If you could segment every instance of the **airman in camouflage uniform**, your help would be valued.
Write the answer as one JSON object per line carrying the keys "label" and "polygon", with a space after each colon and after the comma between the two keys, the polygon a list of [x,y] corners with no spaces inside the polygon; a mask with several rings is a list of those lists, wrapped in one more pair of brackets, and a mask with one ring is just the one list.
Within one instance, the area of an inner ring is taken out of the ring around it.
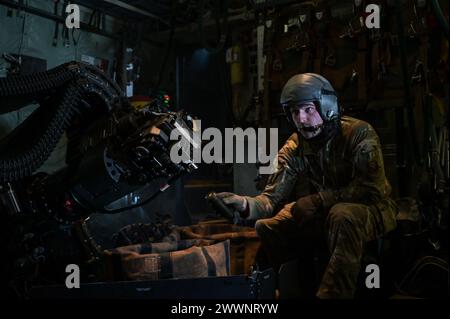
{"label": "airman in camouflage uniform", "polygon": [[[298,242],[301,233],[318,232],[317,224],[324,230],[330,254],[330,258],[316,296],[320,298],[352,298],[355,291],[365,243],[380,237],[394,229],[396,225],[395,217],[397,213],[396,205],[390,197],[391,187],[385,175],[381,145],[375,130],[366,122],[353,118],[340,115],[333,88],[325,78],[315,74],[309,73],[297,75],[290,79],[283,90],[281,97],[282,105],[289,108],[297,131],[287,141],[278,154],[276,171],[269,179],[264,191],[256,197],[240,196],[230,193],[219,194],[226,204],[231,205],[245,217],[257,220],[255,227],[258,234],[271,262],[276,265],[286,261],[292,253],[292,243]],[[293,202],[286,203],[299,178],[307,177],[315,190],[312,194],[304,196]],[[318,120],[314,122],[315,110],[319,115]]]}

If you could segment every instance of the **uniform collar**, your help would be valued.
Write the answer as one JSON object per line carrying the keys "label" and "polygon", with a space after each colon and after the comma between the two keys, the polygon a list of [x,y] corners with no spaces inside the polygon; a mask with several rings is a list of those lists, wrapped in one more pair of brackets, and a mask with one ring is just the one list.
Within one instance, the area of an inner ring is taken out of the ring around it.
{"label": "uniform collar", "polygon": [[[300,141],[301,149],[304,155],[308,156],[309,155],[313,155],[317,154],[317,152],[313,150],[313,149],[308,141],[301,136],[299,136]],[[297,134],[301,135],[300,133]]]}
{"label": "uniform collar", "polygon": [[326,147],[334,139],[341,134],[341,129],[340,122],[338,126],[333,123],[325,123],[324,127],[324,131],[318,137],[308,140],[303,137],[299,131],[297,134],[299,139],[299,143],[301,146],[304,155],[314,155],[318,153]]}

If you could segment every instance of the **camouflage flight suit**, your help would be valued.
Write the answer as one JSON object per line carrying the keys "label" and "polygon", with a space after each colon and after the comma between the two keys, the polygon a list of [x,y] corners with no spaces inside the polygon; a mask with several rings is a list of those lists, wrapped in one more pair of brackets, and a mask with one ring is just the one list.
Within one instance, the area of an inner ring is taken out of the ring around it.
{"label": "camouflage flight suit", "polygon": [[[295,240],[299,240],[298,233],[305,230],[298,225],[291,213],[291,208],[296,203],[286,203],[298,179],[306,176],[319,194],[323,204],[316,214],[322,217],[321,227],[325,232],[328,247],[331,257],[316,295],[320,298],[352,298],[355,292],[364,244],[389,232],[396,227],[397,208],[394,201],[390,198],[391,187],[385,175],[381,146],[375,130],[367,123],[361,120],[344,116],[341,120],[341,132],[330,139],[320,150],[314,151],[309,144],[295,133],[289,138],[278,154],[277,171],[270,177],[267,185],[262,193],[255,197],[247,197],[251,219],[257,219],[255,228],[270,258],[275,259],[283,254],[289,254],[288,250],[282,250]],[[277,215],[272,215],[285,204]]]}

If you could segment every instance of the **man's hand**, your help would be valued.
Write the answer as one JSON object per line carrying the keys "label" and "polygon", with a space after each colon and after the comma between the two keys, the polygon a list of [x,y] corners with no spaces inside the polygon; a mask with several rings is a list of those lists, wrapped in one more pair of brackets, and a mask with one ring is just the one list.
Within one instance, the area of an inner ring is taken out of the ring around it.
{"label": "man's hand", "polygon": [[297,200],[297,202],[292,206],[291,211],[292,215],[300,226],[301,226],[308,222],[312,220],[319,210],[323,209],[322,200],[319,194],[314,194],[312,195],[304,196]]}
{"label": "man's hand", "polygon": [[216,196],[220,199],[228,206],[229,206],[239,213],[242,218],[246,218],[248,215],[248,206],[246,198],[244,196],[240,196],[230,192],[222,192],[220,193],[216,193]]}

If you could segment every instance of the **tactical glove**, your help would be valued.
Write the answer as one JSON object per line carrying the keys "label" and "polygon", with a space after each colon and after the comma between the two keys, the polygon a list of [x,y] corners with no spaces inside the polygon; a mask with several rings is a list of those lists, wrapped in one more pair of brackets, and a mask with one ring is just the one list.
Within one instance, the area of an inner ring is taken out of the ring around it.
{"label": "tactical glove", "polygon": [[294,218],[300,226],[301,226],[310,221],[316,216],[318,212],[322,210],[323,206],[322,199],[319,194],[314,194],[299,198],[296,202],[291,209],[291,213]]}
{"label": "tactical glove", "polygon": [[248,217],[249,212],[248,211],[248,205],[247,200],[244,196],[240,196],[230,192],[220,192],[222,193],[217,193],[216,196],[223,201],[226,205],[230,207],[239,213],[242,218],[244,218]]}

